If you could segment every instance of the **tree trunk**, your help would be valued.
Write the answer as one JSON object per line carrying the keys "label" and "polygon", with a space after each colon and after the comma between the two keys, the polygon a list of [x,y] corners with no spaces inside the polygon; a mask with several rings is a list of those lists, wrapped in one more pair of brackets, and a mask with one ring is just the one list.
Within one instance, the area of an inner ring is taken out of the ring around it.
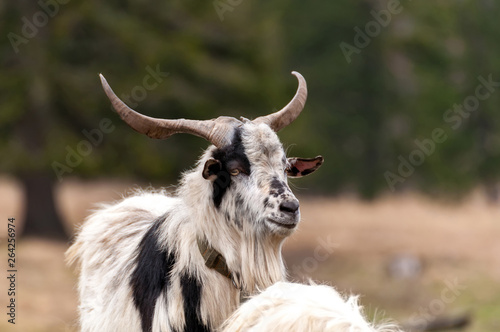
{"label": "tree trunk", "polygon": [[21,175],[21,180],[24,188],[25,200],[25,206],[24,227],[21,236],[30,236],[62,240],[67,240],[68,236],[64,227],[61,219],[55,205],[54,188],[53,183],[50,177],[44,174],[36,173]]}

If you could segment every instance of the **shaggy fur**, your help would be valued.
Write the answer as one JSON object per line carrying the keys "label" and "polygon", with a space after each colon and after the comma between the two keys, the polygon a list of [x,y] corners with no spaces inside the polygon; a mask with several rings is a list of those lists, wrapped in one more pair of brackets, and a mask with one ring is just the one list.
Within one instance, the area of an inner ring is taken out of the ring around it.
{"label": "shaggy fur", "polygon": [[283,282],[278,282],[243,304],[225,323],[220,332],[356,332],[396,332],[400,331],[395,325],[382,325],[376,326],[367,322],[355,296],[344,298],[332,287],[321,285],[306,285]]}
{"label": "shaggy fur", "polygon": [[[278,137],[267,125],[247,122],[235,130],[232,147],[224,150],[211,146],[205,151],[194,169],[184,174],[175,196],[169,196],[164,192],[140,192],[115,204],[104,205],[87,219],[67,253],[68,262],[79,262],[80,272],[79,285],[81,330],[85,332],[127,331],[180,332],[212,331],[222,324],[239,305],[239,293],[230,280],[214,270],[207,268],[197,246],[197,238],[205,238],[211,246],[224,256],[230,270],[243,291],[250,295],[286,278],[281,253],[282,242],[296,227],[285,223],[292,216],[298,221],[300,217],[298,210],[293,213],[289,211],[297,201],[287,184],[286,171],[290,166]],[[313,165],[319,168],[322,158]],[[209,162],[216,157],[219,163]],[[303,168],[305,174],[311,171]]]}

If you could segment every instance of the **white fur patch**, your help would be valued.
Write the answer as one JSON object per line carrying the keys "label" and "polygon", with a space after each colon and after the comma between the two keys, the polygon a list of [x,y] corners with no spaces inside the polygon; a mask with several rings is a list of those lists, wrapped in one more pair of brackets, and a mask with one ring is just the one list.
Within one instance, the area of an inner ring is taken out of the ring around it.
{"label": "white fur patch", "polygon": [[221,328],[221,332],[280,332],[284,331],[291,332],[396,332],[400,331],[396,326],[387,324],[377,326],[368,322],[363,314],[362,308],[357,304],[357,296],[343,297],[332,287],[321,285],[306,285],[294,283],[278,282],[246,302],[229,318]]}

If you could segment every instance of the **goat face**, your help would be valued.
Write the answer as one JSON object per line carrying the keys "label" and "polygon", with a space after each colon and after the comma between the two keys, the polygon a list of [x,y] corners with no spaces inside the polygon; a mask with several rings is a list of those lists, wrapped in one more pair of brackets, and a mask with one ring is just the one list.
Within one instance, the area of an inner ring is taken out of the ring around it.
{"label": "goat face", "polygon": [[231,221],[239,230],[245,231],[249,230],[267,234],[288,235],[296,226],[300,218],[298,201],[293,194],[287,184],[287,177],[300,177],[311,173],[322,164],[323,158],[319,156],[313,159],[291,158],[287,159],[280,141],[275,133],[285,127],[297,118],[304,106],[307,95],[307,88],[305,80],[298,72],[292,72],[300,82],[297,91],[290,103],[279,111],[250,121],[245,119],[241,121],[231,117],[220,117],[216,119],[203,121],[180,119],[176,120],[151,118],[138,113],[131,109],[116,96],[101,74],[101,80],[105,91],[115,109],[126,123],[139,132],[145,134],[152,138],[162,139],[167,138],[176,133],[189,133],[205,138],[214,145],[211,151],[212,155],[204,161],[202,175],[206,179],[213,182],[213,202],[217,210],[224,215],[227,221]]}
{"label": "goat face", "polygon": [[300,177],[311,173],[321,166],[323,158],[319,156],[313,159],[291,158],[286,158],[283,147],[274,131],[267,124],[257,124],[246,120],[242,125],[234,130],[232,143],[222,148],[214,148],[209,159],[205,163],[203,170],[203,177],[212,182],[213,190],[212,199],[215,206],[228,222],[241,231],[248,232],[256,232],[261,235],[270,234],[281,236],[287,236],[294,230],[300,220],[299,203],[287,184],[287,177]]}

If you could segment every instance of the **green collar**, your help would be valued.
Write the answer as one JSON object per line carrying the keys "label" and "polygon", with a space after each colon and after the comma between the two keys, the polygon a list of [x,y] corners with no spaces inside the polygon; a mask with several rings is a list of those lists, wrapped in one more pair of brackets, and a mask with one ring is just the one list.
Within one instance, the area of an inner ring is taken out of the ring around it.
{"label": "green collar", "polygon": [[209,245],[206,240],[202,240],[198,238],[197,241],[199,250],[205,262],[205,264],[208,268],[215,269],[219,273],[224,276],[234,281],[233,276],[226,263],[225,259],[222,255]]}
{"label": "green collar", "polygon": [[204,260],[207,267],[216,271],[220,274],[231,280],[232,283],[235,288],[240,291],[240,303],[244,302],[246,296],[242,290],[240,285],[238,286],[233,275],[229,269],[226,262],[225,258],[220,253],[210,246],[206,239],[202,239],[198,238],[197,240],[198,248]]}

